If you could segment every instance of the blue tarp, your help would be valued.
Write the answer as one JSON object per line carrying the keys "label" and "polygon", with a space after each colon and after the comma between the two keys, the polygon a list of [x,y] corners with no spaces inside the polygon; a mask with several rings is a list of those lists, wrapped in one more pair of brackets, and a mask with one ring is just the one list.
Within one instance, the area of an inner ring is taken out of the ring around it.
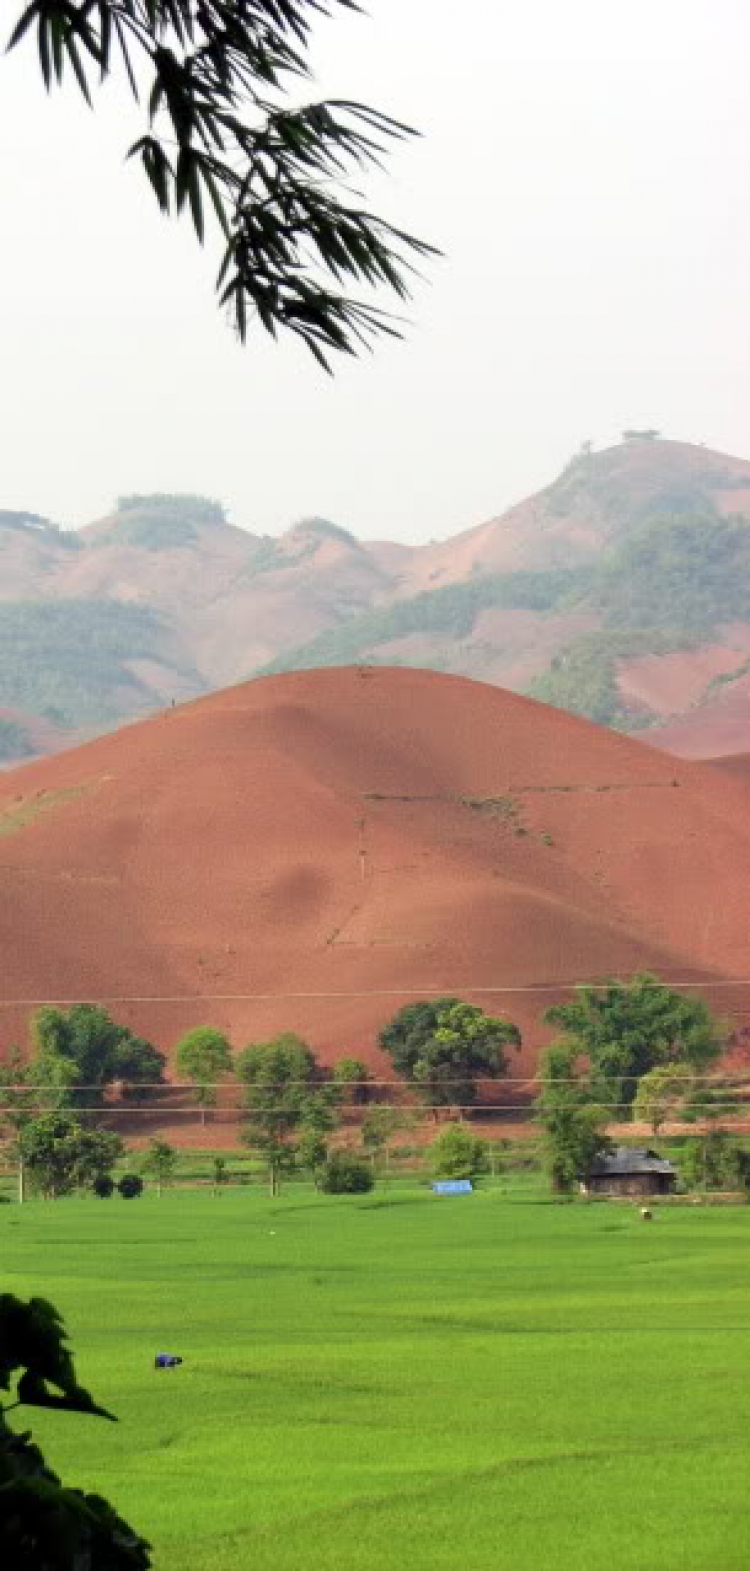
{"label": "blue tarp", "polygon": [[465,1179],[463,1180],[450,1180],[433,1182],[432,1186],[433,1192],[437,1194],[456,1194],[471,1193],[473,1189],[472,1181]]}

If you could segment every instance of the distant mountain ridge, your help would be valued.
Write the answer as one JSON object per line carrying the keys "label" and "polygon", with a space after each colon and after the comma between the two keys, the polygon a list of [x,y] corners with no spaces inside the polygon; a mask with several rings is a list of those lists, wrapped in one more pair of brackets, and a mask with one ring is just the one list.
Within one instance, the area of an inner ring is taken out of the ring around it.
{"label": "distant mountain ridge", "polygon": [[46,750],[42,735],[89,735],[259,673],[354,663],[426,666],[487,680],[625,730],[648,726],[647,739],[658,742],[658,726],[702,709],[720,681],[725,708],[735,679],[746,686],[750,643],[750,461],[643,434],[599,453],[583,448],[550,486],[490,521],[423,548],[360,539],[325,518],[305,518],[276,538],[229,524],[220,502],[195,495],[123,496],[111,516],[69,533],[33,512],[0,512],[0,707],[22,717],[0,739],[0,760]]}

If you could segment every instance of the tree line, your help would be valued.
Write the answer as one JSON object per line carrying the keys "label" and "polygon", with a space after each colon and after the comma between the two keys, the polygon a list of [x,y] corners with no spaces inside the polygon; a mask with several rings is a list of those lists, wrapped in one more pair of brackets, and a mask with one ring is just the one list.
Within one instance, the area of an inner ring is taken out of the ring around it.
{"label": "tree line", "polygon": [[[719,1122],[738,1108],[729,1083],[708,1075],[726,1045],[729,1030],[700,997],[672,989],[647,972],[630,979],[577,987],[570,999],[549,1009],[543,1019],[559,1033],[541,1056],[534,1114],[540,1127],[552,1188],[560,1193],[574,1188],[611,1144],[606,1129],[614,1122],[645,1121],[655,1135],[668,1118]],[[330,1068],[321,1064],[310,1046],[291,1031],[234,1052],[226,1033],[205,1024],[188,1032],[175,1046],[174,1064],[192,1085],[203,1123],[216,1104],[219,1087],[230,1078],[241,1090],[241,1139],[266,1168],[272,1194],[295,1168],[308,1172],[320,1188],[364,1188],[397,1131],[409,1126],[410,1112],[377,1102],[378,1090],[364,1061],[347,1055]],[[31,1021],[32,1053],[27,1062],[16,1049],[0,1074],[0,1119],[6,1130],[6,1149],[18,1161],[21,1195],[27,1178],[50,1199],[85,1186],[103,1194],[125,1146],[119,1136],[101,1123],[112,1094],[137,1106],[157,1087],[165,1085],[166,1055],[97,1006],[81,1003],[68,1010],[41,1008]],[[377,1042],[415,1104],[438,1121],[443,1110],[463,1118],[481,1105],[483,1082],[504,1079],[522,1042],[519,1026],[454,996],[406,1003],[381,1029]],[[461,1123],[451,1123],[430,1149],[433,1168],[450,1176],[470,1176],[488,1165],[487,1145]],[[360,1154],[342,1151],[332,1142],[345,1108],[359,1109]],[[170,1146],[153,1139],[140,1166],[160,1185],[170,1180]]]}

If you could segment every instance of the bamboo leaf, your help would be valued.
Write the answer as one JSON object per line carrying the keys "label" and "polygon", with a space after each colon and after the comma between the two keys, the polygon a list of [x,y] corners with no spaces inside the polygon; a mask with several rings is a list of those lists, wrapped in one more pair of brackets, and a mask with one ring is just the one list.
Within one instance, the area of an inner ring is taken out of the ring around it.
{"label": "bamboo leaf", "polygon": [[38,44],[41,69],[45,86],[49,92],[51,82],[51,69],[49,24],[46,17],[42,15],[39,20],[38,35]]}
{"label": "bamboo leaf", "polygon": [[32,0],[21,16],[11,34],[7,47],[8,52],[18,44],[39,14],[40,7],[39,0]]}
{"label": "bamboo leaf", "polygon": [[204,221],[198,158],[194,156],[190,164],[188,179],[188,194],[194,226],[199,240],[203,244],[204,236]]}
{"label": "bamboo leaf", "polygon": [[85,73],[72,32],[66,39],[66,49],[82,94],[89,107],[92,106],[89,88]]}

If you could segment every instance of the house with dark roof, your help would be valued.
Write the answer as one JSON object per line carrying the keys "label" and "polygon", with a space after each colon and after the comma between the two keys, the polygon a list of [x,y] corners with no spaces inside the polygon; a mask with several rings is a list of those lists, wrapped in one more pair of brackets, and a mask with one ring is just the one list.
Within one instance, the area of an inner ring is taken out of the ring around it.
{"label": "house with dark roof", "polygon": [[676,1170],[669,1161],[659,1156],[657,1152],[647,1149],[621,1146],[596,1158],[581,1186],[582,1192],[592,1194],[646,1196],[670,1193],[673,1189],[677,1178]]}

